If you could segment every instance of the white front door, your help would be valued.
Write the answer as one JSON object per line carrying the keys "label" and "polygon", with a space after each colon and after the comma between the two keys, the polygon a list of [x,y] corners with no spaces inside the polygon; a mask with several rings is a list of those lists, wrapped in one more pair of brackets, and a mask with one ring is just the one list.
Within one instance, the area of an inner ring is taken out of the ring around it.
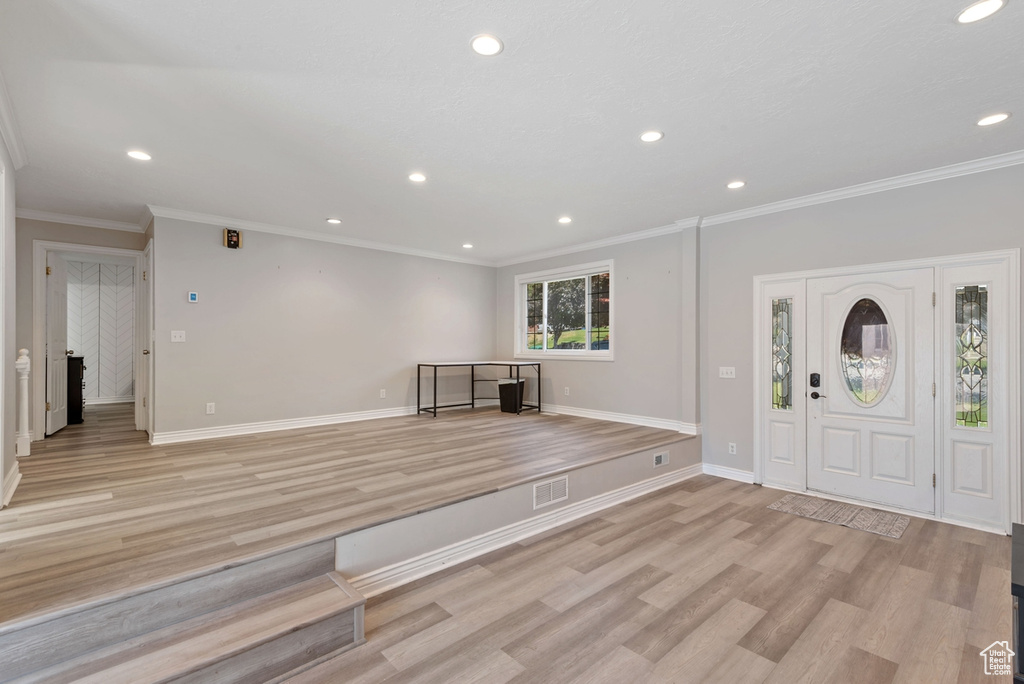
{"label": "white front door", "polygon": [[47,405],[45,434],[50,435],[67,426],[67,357],[69,353],[67,349],[67,293],[68,287],[67,262],[57,254],[48,251],[46,261],[47,265],[46,286],[47,293],[46,328],[46,399]]}
{"label": "white front door", "polygon": [[807,489],[927,513],[935,512],[935,440],[933,384],[935,377],[933,268],[925,268],[872,274],[807,279],[807,377],[795,380],[805,383],[807,395]]}

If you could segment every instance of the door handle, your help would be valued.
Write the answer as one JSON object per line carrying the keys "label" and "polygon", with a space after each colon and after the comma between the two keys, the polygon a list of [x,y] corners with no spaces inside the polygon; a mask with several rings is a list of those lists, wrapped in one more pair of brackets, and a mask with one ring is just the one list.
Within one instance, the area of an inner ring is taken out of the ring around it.
{"label": "door handle", "polygon": [[810,397],[813,399],[826,398],[826,395],[820,394],[816,391],[815,391],[810,394]]}
{"label": "door handle", "polygon": [[150,350],[146,349],[142,350],[142,352],[143,355],[148,355],[150,354]]}
{"label": "door handle", "polygon": [[72,355],[75,353],[74,350],[66,350],[65,353],[68,356]]}

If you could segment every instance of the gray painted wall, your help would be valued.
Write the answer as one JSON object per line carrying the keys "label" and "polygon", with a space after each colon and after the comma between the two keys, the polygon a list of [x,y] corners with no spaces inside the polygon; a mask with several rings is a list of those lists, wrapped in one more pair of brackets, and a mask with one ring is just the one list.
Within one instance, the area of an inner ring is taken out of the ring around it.
{"label": "gray painted wall", "polygon": [[700,425],[700,329],[699,324],[700,288],[700,229],[692,228],[681,232],[682,278],[682,285],[679,293],[681,310],[680,353],[682,375],[681,420],[685,423]]}
{"label": "gray painted wall", "polygon": [[0,165],[3,169],[2,200],[3,214],[0,219],[0,318],[2,329],[0,336],[0,417],[0,486],[16,463],[16,389],[17,385],[14,367],[17,357],[17,348],[15,335],[16,283],[15,216],[15,169],[5,144],[0,138]]}
{"label": "gray painted wall", "polygon": [[[614,361],[560,359],[543,361],[543,403],[692,423],[697,422],[696,365],[696,341],[691,322],[696,319],[696,242],[695,230],[691,230],[567,255],[503,267],[497,273],[498,303],[497,354],[504,359],[514,355],[515,315],[515,275],[614,258],[613,292],[615,312],[613,336]],[[570,387],[570,396],[564,396],[564,387]]]}
{"label": "gray painted wall", "polygon": [[[492,357],[495,347],[495,269],[243,230],[243,248],[233,251],[222,246],[222,227],[158,217],[154,228],[156,433],[416,406],[415,362],[422,361],[481,359]],[[442,389],[442,398],[455,399],[468,381],[462,377]],[[170,330],[185,330],[187,342],[170,344]],[[199,303],[187,303],[187,292],[198,291]],[[216,402],[216,414],[205,415],[207,402]],[[382,388],[387,390],[387,399],[378,398]]]}
{"label": "gray painted wall", "polygon": [[[702,373],[703,458],[705,462],[748,471],[753,470],[753,277],[760,275],[1024,247],[1024,164],[1012,167],[913,186],[701,229]],[[737,375],[735,380],[718,379],[719,366],[735,366]],[[728,455],[727,443],[737,442],[737,455]]]}
{"label": "gray painted wall", "polygon": [[[17,348],[33,349],[33,241],[38,240],[124,249],[142,250],[147,242],[141,233],[129,232],[62,224],[17,218],[16,247],[17,277],[16,282],[16,332]],[[45,360],[32,358],[32,373],[44,372]],[[41,438],[41,432],[34,424],[34,416],[30,411],[30,427],[36,440]],[[34,393],[30,382],[30,402],[34,402]]]}

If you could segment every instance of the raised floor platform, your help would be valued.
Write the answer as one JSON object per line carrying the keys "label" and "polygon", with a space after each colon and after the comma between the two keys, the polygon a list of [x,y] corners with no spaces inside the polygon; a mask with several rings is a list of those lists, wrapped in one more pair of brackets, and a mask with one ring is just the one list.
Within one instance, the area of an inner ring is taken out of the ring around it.
{"label": "raised floor platform", "polygon": [[[613,503],[610,492],[643,493],[639,484],[657,477],[667,482],[700,461],[696,439],[670,431],[549,414],[513,416],[492,408],[452,412],[431,420],[414,416],[155,447],[131,429],[130,407],[115,405],[87,409],[87,421],[33,446],[33,455],[21,461],[23,480],[9,508],[0,512],[0,656],[7,666],[0,680],[48,681],[39,671],[42,655],[55,663],[80,661],[94,670],[101,651],[109,664],[126,661],[118,645],[179,624],[198,621],[197,630],[217,630],[210,621],[233,624],[249,602],[278,601],[286,614],[285,595],[308,597],[333,590],[316,578],[329,576],[341,592],[333,603],[339,611],[350,610],[347,630],[299,621],[278,634],[237,635],[221,659],[192,658],[188,676],[200,679],[225,669],[253,682],[302,668],[290,655],[297,647],[314,660],[360,642],[362,598],[345,580],[364,576],[364,590],[379,591],[443,565],[456,546],[459,560],[530,531],[523,521],[544,515],[556,525],[558,508],[586,501]],[[569,501],[534,512],[531,484],[569,473]],[[160,636],[150,661],[176,659],[205,638],[193,633]],[[90,674],[100,681],[117,681],[112,670],[100,669]],[[656,450],[669,456],[657,472],[649,459]],[[347,643],[323,637],[318,631],[349,634]],[[508,531],[474,547],[474,541],[497,529]],[[54,664],[53,682],[67,673]],[[123,681],[132,681],[139,671],[127,669]],[[327,611],[322,620],[337,620],[338,611]],[[151,646],[132,647],[133,659]]]}

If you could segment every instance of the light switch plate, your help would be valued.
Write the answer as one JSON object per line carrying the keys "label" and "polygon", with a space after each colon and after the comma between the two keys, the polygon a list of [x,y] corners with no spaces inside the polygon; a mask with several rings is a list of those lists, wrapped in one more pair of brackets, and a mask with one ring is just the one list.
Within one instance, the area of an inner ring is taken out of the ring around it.
{"label": "light switch plate", "polygon": [[171,336],[170,341],[173,343],[184,343],[186,340],[186,332],[182,330],[171,330]]}

